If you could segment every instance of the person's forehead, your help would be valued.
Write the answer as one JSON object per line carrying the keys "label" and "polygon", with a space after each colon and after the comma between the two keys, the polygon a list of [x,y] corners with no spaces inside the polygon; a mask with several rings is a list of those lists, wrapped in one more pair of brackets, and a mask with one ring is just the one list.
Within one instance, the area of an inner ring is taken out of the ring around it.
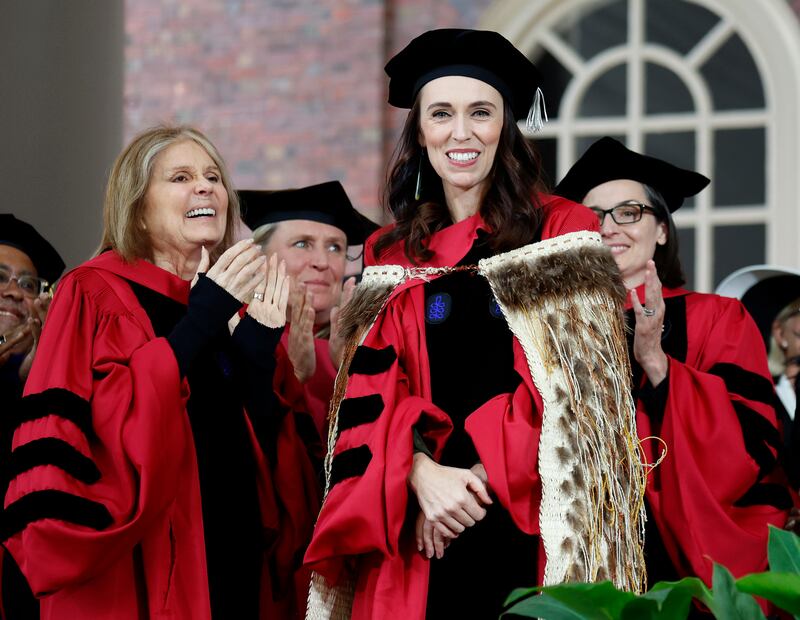
{"label": "person's forehead", "polygon": [[626,200],[646,200],[646,193],[643,185],[637,181],[629,179],[615,179],[596,186],[589,191],[583,199],[583,203],[589,206],[597,206],[610,207]]}
{"label": "person's forehead", "polygon": [[0,266],[4,266],[18,274],[37,275],[37,271],[30,257],[24,252],[16,247],[4,244],[0,244]]}
{"label": "person's forehead", "polygon": [[496,104],[502,105],[502,95],[493,87],[485,82],[474,78],[463,76],[446,76],[429,81],[420,92],[421,101],[423,108],[432,102],[442,102],[451,103],[455,101],[461,103],[465,101],[480,100],[489,101]]}
{"label": "person's forehead", "polygon": [[205,167],[215,167],[216,164],[213,159],[203,146],[192,140],[179,140],[171,144],[158,154],[155,160],[155,166],[164,169],[169,169],[190,166],[198,163]]}
{"label": "person's forehead", "polygon": [[335,226],[328,224],[311,220],[284,220],[278,223],[276,231],[281,233],[281,236],[303,236],[324,239],[341,239],[346,240],[346,236],[343,230]]}
{"label": "person's forehead", "polygon": [[793,314],[787,319],[786,324],[790,325],[791,329],[800,329],[800,314]]}

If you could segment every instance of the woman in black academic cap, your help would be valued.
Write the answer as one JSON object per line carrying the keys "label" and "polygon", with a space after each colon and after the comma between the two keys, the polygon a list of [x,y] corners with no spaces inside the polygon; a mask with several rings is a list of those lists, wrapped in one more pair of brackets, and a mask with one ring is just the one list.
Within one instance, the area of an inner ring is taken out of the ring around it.
{"label": "woman in black academic cap", "polygon": [[265,190],[239,190],[244,221],[253,232],[254,239],[268,255],[275,254],[286,263],[287,272],[293,283],[289,301],[289,322],[277,351],[276,390],[289,405],[310,415],[319,436],[324,437],[329,402],[337,369],[340,364],[343,344],[338,331],[338,309],[351,297],[356,278],[344,279],[348,257],[348,246],[362,245],[369,234],[379,228],[354,208],[340,182],[330,181],[306,187],[273,191]]}
{"label": "woman in black academic cap", "polygon": [[[364,280],[345,312],[345,330],[353,336],[335,387],[327,474],[328,492],[305,562],[315,569],[308,617],[329,617],[342,611],[353,618],[497,617],[511,588],[539,583],[610,578],[623,587],[637,588],[636,540],[615,542],[623,523],[636,533],[638,517],[623,510],[612,532],[603,530],[603,517],[589,525],[589,511],[604,504],[587,490],[604,487],[587,474],[575,483],[574,469],[585,455],[575,439],[577,424],[603,414],[592,408],[603,392],[605,411],[624,414],[625,398],[614,400],[612,383],[625,380],[624,349],[615,345],[614,334],[624,338],[613,305],[622,301],[613,261],[601,246],[596,218],[583,207],[543,193],[539,160],[515,122],[523,117],[538,125],[540,76],[530,61],[498,33],[468,30],[436,30],[417,37],[387,64],[390,104],[410,111],[389,171],[384,203],[397,221],[366,242]],[[630,465],[639,459],[610,454],[619,447],[609,436],[598,437],[610,427],[585,430],[597,440],[593,457]],[[606,562],[610,546],[619,549],[630,569],[624,577]],[[635,490],[636,465],[618,475]],[[573,325],[570,343],[560,340],[566,325]]]}
{"label": "woman in black academic cap", "polygon": [[646,495],[649,514],[646,542],[649,581],[697,575],[710,585],[714,561],[727,566],[736,577],[767,569],[767,523],[783,527],[791,501],[785,487],[775,483],[772,475],[780,442],[773,405],[773,392],[763,343],[757,327],[740,302],[733,299],[683,290],[684,278],[678,256],[678,240],[671,213],[710,182],[702,175],[632,151],[607,136],[594,143],[575,164],[554,191],[560,195],[585,204],[598,215],[604,244],[610,248],[629,293],[628,312],[633,331],[629,344],[634,371],[638,434],[642,439],[660,437],[643,445],[649,463],[664,458],[650,474]]}

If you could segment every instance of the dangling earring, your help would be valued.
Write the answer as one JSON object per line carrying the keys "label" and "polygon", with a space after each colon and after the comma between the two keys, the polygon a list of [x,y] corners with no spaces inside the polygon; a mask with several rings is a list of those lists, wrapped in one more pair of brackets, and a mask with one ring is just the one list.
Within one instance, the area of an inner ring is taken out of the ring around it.
{"label": "dangling earring", "polygon": [[420,154],[419,164],[415,192],[415,199],[416,201],[420,200],[421,192],[421,174],[422,164],[424,156],[424,149]]}

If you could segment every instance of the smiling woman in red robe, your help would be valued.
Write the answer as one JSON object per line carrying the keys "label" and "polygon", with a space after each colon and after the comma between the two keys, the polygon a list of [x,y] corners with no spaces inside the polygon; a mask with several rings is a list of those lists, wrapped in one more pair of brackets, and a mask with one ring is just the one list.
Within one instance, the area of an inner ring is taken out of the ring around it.
{"label": "smiling woman in red robe", "polygon": [[654,462],[665,448],[663,461],[650,475],[646,496],[649,513],[646,550],[649,581],[697,575],[710,585],[714,561],[727,566],[735,576],[766,570],[768,523],[782,528],[792,499],[774,468],[781,444],[773,403],[774,396],[764,345],[755,323],[738,300],[686,290],[678,256],[677,235],[671,214],[690,196],[697,194],[710,182],[705,176],[629,150],[608,136],[594,143],[570,170],[555,190],[559,195],[587,204],[598,215],[604,244],[610,248],[629,292],[628,311],[634,330],[629,344],[634,371],[638,434],[642,439],[657,436],[662,442],[648,441],[643,446],[649,461]]}
{"label": "smiling woman in red robe", "polygon": [[[41,600],[42,619],[81,618],[120,620],[167,617],[196,619],[286,617],[294,602],[290,586],[297,548],[308,532],[315,502],[313,474],[294,437],[283,434],[280,412],[268,384],[286,312],[288,283],[284,265],[265,257],[251,239],[230,246],[232,224],[238,216],[238,202],[220,155],[207,138],[194,129],[163,127],[139,134],[117,159],[109,179],[104,210],[104,237],[99,254],[63,277],[52,304],[19,411],[10,464],[13,476],[6,496],[2,538]],[[287,532],[280,508],[285,493],[303,496],[313,506],[292,516],[292,530]],[[288,456],[280,465],[310,484],[282,490],[272,483],[277,456]],[[227,322],[247,303],[245,316],[230,334]]]}
{"label": "smiling woman in red robe", "polygon": [[[621,454],[632,442],[633,411],[621,386],[627,373],[620,316],[623,296],[613,259],[600,242],[596,219],[585,207],[543,193],[537,157],[516,123],[528,115],[536,126],[539,74],[530,61],[498,33],[456,29],[430,31],[418,37],[388,63],[390,104],[410,110],[390,171],[385,201],[397,222],[375,234],[366,244],[364,281],[343,313],[351,338],[334,390],[327,472],[328,491],[305,561],[314,571],[309,618],[407,619],[497,616],[508,593],[516,586],[610,578],[624,588],[639,587],[637,489],[641,488],[638,454]],[[612,547],[625,571],[610,560]],[[614,504],[614,516],[602,511]]]}

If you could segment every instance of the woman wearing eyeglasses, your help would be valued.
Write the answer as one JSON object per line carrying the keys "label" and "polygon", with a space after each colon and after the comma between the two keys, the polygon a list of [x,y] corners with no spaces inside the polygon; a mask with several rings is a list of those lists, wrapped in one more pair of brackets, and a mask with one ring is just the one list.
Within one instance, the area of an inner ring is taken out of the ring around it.
{"label": "woman wearing eyeglasses", "polygon": [[780,442],[773,405],[773,393],[763,342],[755,324],[738,300],[686,290],[678,254],[678,240],[671,214],[689,197],[701,191],[710,181],[702,175],[632,151],[607,136],[594,143],[575,164],[554,191],[559,195],[585,204],[598,215],[603,243],[610,248],[629,293],[628,318],[633,330],[629,337],[639,438],[643,439],[643,450],[650,464],[663,459],[649,476],[646,497],[649,517],[645,548],[649,582],[694,574],[710,585],[714,561],[725,565],[737,576],[767,569],[767,524],[783,527],[791,500],[783,484],[771,484]]}

